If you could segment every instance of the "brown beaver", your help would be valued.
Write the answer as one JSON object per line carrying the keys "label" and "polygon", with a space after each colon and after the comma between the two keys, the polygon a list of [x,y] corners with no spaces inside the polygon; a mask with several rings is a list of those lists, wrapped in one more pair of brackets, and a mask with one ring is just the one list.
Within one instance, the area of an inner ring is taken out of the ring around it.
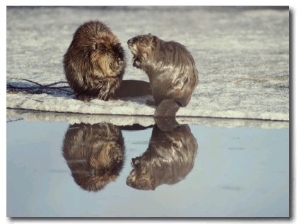
{"label": "brown beaver", "polygon": [[164,41],[153,35],[150,34],[146,35],[142,35],[134,37],[128,40],[128,47],[133,55],[133,66],[141,69],[146,72],[149,78],[155,105],[156,107],[155,116],[175,116],[179,108],[187,106],[191,98],[191,96],[198,82],[198,74],[193,57],[187,49],[180,43],[173,41]]}
{"label": "brown beaver", "polygon": [[97,21],[89,21],[79,27],[74,34],[73,39],[66,53],[65,53],[63,61],[65,74],[67,80],[70,86],[76,94],[76,98],[81,100],[88,101],[92,98],[98,98],[106,101],[112,96],[119,87],[122,80],[125,69],[126,62],[125,61],[124,51],[116,36],[112,32],[104,23]]}
{"label": "brown beaver", "polygon": [[188,125],[180,125],[169,131],[162,131],[156,124],[153,129],[148,149],[143,154],[143,155],[132,159],[132,163],[133,169],[127,178],[126,182],[128,186],[141,190],[153,190],[157,187],[163,184],[167,184],[171,185],[179,182],[185,178],[190,172],[192,170],[197,153],[198,146],[197,141],[193,135]]}
{"label": "brown beaver", "polygon": [[116,126],[109,123],[87,124],[80,123],[78,124],[70,125],[65,135],[63,142],[63,155],[72,173],[75,182],[82,188],[89,191],[98,191],[104,188],[109,183],[116,180],[120,173],[123,167],[125,154],[125,148],[124,141],[121,130]]}

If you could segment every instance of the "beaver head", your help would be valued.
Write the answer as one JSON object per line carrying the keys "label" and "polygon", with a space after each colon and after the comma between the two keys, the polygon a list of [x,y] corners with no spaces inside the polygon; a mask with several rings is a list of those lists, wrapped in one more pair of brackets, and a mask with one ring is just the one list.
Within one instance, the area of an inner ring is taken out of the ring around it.
{"label": "beaver head", "polygon": [[123,48],[122,48],[120,43],[114,38],[108,37],[104,37],[100,38],[95,40],[91,45],[91,51],[90,56],[92,67],[94,71],[95,75],[100,68],[103,73],[104,73],[105,77],[109,77],[116,76],[123,73],[124,71],[125,66],[124,53]]}
{"label": "beaver head", "polygon": [[133,66],[138,68],[142,68],[141,65],[141,63],[145,61],[150,55],[152,55],[155,48],[155,44],[156,36],[151,35],[151,33],[147,34],[149,35],[143,35],[137,36],[132,38],[127,41],[128,47],[132,53],[133,55]]}

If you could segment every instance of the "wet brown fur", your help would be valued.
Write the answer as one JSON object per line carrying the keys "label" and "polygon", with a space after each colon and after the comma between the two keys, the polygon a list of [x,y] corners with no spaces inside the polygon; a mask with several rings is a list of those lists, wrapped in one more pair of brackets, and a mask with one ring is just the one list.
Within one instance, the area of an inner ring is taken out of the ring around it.
{"label": "wet brown fur", "polygon": [[132,163],[133,169],[127,178],[126,184],[131,187],[142,190],[153,190],[160,185],[165,184],[173,185],[179,182],[187,176],[193,168],[198,146],[195,138],[192,134],[188,125],[181,125],[171,131],[163,132],[155,124],[153,130],[148,149],[144,152],[142,156],[132,159]]}
{"label": "wet brown fur", "polygon": [[80,124],[70,125],[65,135],[63,143],[63,155],[72,173],[75,182],[82,188],[89,191],[97,191],[102,189],[110,182],[115,181],[123,167],[124,161],[124,149],[125,151],[124,141],[122,134],[119,128],[111,124],[106,123],[94,124]]}
{"label": "wet brown fur", "polygon": [[[146,72],[149,78],[153,97],[157,108],[155,116],[168,116],[170,114],[175,115],[179,107],[185,107],[189,103],[192,94],[198,83],[198,74],[193,57],[187,49],[180,43],[173,41],[164,41],[153,35],[149,34],[147,35],[142,35],[131,38],[127,43],[129,48],[133,55],[133,66],[141,69]],[[167,100],[164,104],[160,104],[166,100]]]}
{"label": "wet brown fur", "polygon": [[91,21],[85,23],[78,28],[74,34],[73,39],[66,53],[65,53],[63,61],[65,74],[67,81],[75,93],[77,98],[81,100],[88,101],[92,98],[98,98],[102,100],[107,100],[114,95],[116,91],[120,86],[126,66],[124,51],[116,36],[112,32],[104,23],[97,21]]}

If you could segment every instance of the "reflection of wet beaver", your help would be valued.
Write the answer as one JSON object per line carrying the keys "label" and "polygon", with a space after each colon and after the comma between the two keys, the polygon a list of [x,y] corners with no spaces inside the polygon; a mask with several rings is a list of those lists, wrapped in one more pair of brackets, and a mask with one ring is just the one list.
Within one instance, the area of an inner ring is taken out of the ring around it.
{"label": "reflection of wet beaver", "polygon": [[189,103],[193,91],[198,83],[198,74],[193,57],[185,47],[179,43],[172,41],[164,41],[153,35],[149,34],[147,35],[142,35],[134,37],[127,42],[130,50],[133,54],[133,66],[141,69],[146,72],[149,78],[153,97],[157,108],[154,116],[175,116],[179,108],[185,106]]}
{"label": "reflection of wet beaver", "polygon": [[117,38],[106,25],[98,21],[90,21],[80,26],[76,31],[73,37],[73,39],[64,57],[64,68],[67,81],[75,93],[77,98],[86,101],[96,97],[102,100],[107,100],[112,96],[119,87],[125,70],[125,58],[123,49]]}
{"label": "reflection of wet beaver", "polygon": [[171,131],[165,132],[161,131],[156,124],[152,132],[149,146],[142,156],[132,159],[132,163],[133,169],[127,179],[126,184],[137,189],[148,190],[152,189],[153,190],[158,186],[164,184],[173,184],[177,183],[186,177],[190,172],[192,170],[197,152],[198,145],[196,140],[192,134],[188,125],[181,125]]}
{"label": "reflection of wet beaver", "polygon": [[63,143],[63,155],[72,173],[75,182],[84,189],[90,191],[98,191],[112,181],[116,180],[123,166],[124,160],[124,142],[121,131],[118,127],[111,124],[103,123],[98,124],[77,124],[71,125],[65,135]]}

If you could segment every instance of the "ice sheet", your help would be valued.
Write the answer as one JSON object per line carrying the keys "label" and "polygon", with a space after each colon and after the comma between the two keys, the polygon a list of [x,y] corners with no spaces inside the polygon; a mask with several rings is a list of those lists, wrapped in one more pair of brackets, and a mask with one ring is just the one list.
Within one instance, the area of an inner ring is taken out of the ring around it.
{"label": "ice sheet", "polygon": [[[127,63],[124,79],[131,79],[149,81],[144,72],[133,67],[131,61],[132,56],[127,47],[126,41],[135,35],[151,33],[165,40],[174,40],[185,45],[194,57],[199,74],[199,83],[188,106],[179,110],[176,116],[252,119],[259,119],[289,121],[289,13],[288,8],[282,9],[235,7],[198,7],[47,7],[7,7],[7,84],[17,86],[35,86],[35,84],[23,80],[27,79],[44,85],[50,83],[66,81],[63,70],[62,59],[72,39],[73,34],[79,25],[90,20],[99,20],[107,24],[119,39],[126,53]],[[41,94],[7,93],[7,108],[24,109],[53,112],[92,114],[131,115],[143,115],[152,116],[155,109],[144,103],[149,97],[122,99],[106,102],[96,99],[86,103],[73,99],[73,95],[59,90]]]}

